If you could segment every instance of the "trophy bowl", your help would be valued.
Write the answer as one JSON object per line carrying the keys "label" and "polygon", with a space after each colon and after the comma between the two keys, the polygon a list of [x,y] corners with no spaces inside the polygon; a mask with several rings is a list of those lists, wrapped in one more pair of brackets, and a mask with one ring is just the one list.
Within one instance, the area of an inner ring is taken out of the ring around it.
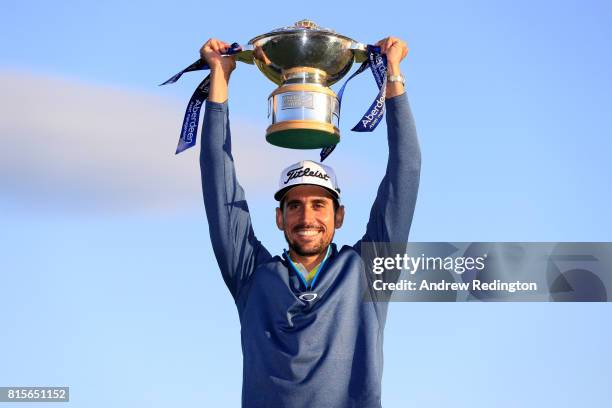
{"label": "trophy bowl", "polygon": [[268,99],[268,116],[270,124],[266,132],[266,139],[269,143],[282,147],[298,149],[309,149],[325,147],[339,143],[340,138],[339,123],[339,102],[337,96],[329,87],[344,77],[349,71],[355,61],[360,62],[366,59],[366,46],[331,30],[318,27],[313,21],[303,20],[291,26],[278,29],[251,39],[248,44],[252,50],[252,60],[262,73],[279,87],[272,92]]}

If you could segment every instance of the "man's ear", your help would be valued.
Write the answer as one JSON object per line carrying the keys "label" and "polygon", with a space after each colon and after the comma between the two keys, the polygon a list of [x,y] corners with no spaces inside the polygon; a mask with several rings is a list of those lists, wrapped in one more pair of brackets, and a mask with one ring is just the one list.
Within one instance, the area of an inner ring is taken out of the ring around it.
{"label": "man's ear", "polygon": [[281,209],[277,207],[276,210],[276,224],[279,230],[284,230],[284,223],[283,214]]}
{"label": "man's ear", "polygon": [[343,205],[340,205],[335,212],[335,220],[334,218],[335,224],[335,228],[338,229],[343,225],[344,217],[345,213],[345,209]]}

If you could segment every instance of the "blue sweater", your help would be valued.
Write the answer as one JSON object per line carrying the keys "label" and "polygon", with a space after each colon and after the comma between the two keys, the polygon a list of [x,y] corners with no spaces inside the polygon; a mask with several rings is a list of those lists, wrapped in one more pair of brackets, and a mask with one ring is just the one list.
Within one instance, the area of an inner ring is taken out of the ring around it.
{"label": "blue sweater", "polygon": [[224,280],[235,301],[240,318],[243,359],[242,406],[249,408],[317,408],[380,407],[383,360],[383,334],[387,311],[387,302],[364,302],[364,292],[376,296],[371,285],[372,277],[360,255],[362,242],[380,242],[403,243],[407,242],[418,190],[420,167],[420,153],[414,124],[407,98],[404,94],[386,101],[386,118],[388,131],[389,157],[385,175],[378,189],[364,236],[355,245],[339,248],[332,243],[332,252],[320,271],[315,286],[308,290],[284,256],[272,256],[255,236],[243,190],[237,180],[231,150],[230,128],[227,103],[206,102],[200,161],[204,199],[213,249]]}

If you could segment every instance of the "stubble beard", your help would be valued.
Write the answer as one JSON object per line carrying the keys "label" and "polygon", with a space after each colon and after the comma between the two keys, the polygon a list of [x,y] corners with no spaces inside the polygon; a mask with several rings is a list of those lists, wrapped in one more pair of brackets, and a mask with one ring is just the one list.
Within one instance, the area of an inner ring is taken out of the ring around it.
{"label": "stubble beard", "polygon": [[319,255],[325,252],[333,239],[333,234],[330,241],[327,245],[322,237],[319,242],[310,249],[307,249],[303,246],[290,240],[286,232],[284,232],[285,239],[288,244],[290,250],[291,250],[298,255],[303,257],[308,256],[314,256]]}

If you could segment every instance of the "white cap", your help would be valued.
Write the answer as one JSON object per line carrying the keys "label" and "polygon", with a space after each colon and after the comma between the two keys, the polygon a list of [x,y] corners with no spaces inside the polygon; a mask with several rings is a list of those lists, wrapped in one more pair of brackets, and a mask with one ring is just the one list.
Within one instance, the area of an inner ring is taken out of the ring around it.
{"label": "white cap", "polygon": [[336,176],[334,170],[330,167],[320,163],[308,160],[304,160],[294,164],[284,169],[281,173],[279,180],[279,187],[274,197],[277,201],[281,200],[289,189],[298,185],[315,185],[320,186],[328,190],[337,201],[340,197],[340,190],[338,186]]}

